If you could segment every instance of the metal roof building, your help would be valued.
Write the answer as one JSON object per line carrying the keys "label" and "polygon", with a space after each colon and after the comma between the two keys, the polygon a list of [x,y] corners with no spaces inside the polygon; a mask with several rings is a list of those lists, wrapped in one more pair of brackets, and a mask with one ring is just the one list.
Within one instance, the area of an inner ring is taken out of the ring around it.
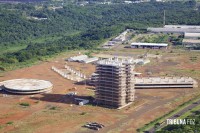
{"label": "metal roof building", "polygon": [[200,44],[200,40],[188,39],[183,39],[183,44]]}
{"label": "metal roof building", "polygon": [[71,57],[68,59],[66,60],[73,62],[73,61],[76,62],[76,61],[79,62],[84,60],[88,58],[88,56],[86,55],[79,55],[77,56]]}
{"label": "metal roof building", "polygon": [[188,29],[200,29],[200,26],[196,25],[165,25],[164,28],[175,28]]}
{"label": "metal roof building", "polygon": [[199,39],[200,37],[200,33],[187,33],[187,31],[184,35],[184,38],[189,39]]}
{"label": "metal roof building", "polygon": [[200,29],[194,29],[180,28],[148,28],[147,30],[151,32],[158,33],[162,33],[160,32],[165,33],[177,33],[184,34],[185,32],[196,33],[200,33]]}
{"label": "metal roof building", "polygon": [[179,33],[184,34],[185,32],[192,33],[200,33],[200,26],[194,25],[166,25],[163,27],[155,28],[151,28],[151,27],[147,29],[148,31],[158,33],[162,32],[163,33]]}
{"label": "metal roof building", "polygon": [[99,58],[97,57],[92,57],[94,58],[89,58],[85,59],[82,61],[80,61],[87,64],[88,63],[94,62],[99,60]]}
{"label": "metal roof building", "polygon": [[167,48],[168,44],[164,43],[131,43],[131,48]]}

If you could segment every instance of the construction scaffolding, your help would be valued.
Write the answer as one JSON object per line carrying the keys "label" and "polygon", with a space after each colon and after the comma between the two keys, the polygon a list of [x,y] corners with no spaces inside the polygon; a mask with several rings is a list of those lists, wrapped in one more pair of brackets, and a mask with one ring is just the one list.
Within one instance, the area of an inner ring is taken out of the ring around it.
{"label": "construction scaffolding", "polygon": [[97,74],[98,74],[96,84],[96,89],[95,93],[96,97],[96,100],[98,104],[107,106],[115,108],[118,108],[126,105],[134,101],[134,97],[135,93],[134,84],[135,83],[134,78],[134,61],[130,59],[125,59],[119,60],[117,57],[113,59],[102,60],[97,63],[96,75]]}
{"label": "construction scaffolding", "polygon": [[114,108],[123,108],[123,107],[128,105],[132,102],[134,101],[135,96],[135,89],[160,89],[181,88],[193,88],[198,87],[198,85],[197,81],[196,81],[190,77],[139,77],[135,77],[136,73],[135,71],[134,73],[134,67],[136,63],[134,59],[124,59],[114,58],[110,58],[108,59],[99,61],[98,60],[95,74],[94,75],[93,74],[91,79],[93,78],[96,88],[95,93],[97,104],[106,106]]}

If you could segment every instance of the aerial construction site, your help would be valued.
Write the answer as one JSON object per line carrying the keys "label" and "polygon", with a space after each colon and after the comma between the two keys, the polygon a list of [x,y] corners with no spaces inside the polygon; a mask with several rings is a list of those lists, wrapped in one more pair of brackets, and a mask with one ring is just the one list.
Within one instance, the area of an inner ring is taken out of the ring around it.
{"label": "aerial construction site", "polygon": [[135,64],[133,59],[125,59],[113,58],[115,59],[109,58],[111,59],[103,60],[97,62],[96,75],[96,86],[95,90],[96,98],[98,104],[103,104],[108,106],[109,107],[114,107],[121,108],[134,101],[135,93],[135,89],[152,89],[163,88],[167,89],[174,88],[193,88],[198,87],[198,83],[193,79],[190,77],[145,77],[141,78],[135,77],[135,71],[134,73]]}
{"label": "aerial construction site", "polygon": [[2,106],[0,106],[0,132],[13,132],[17,133],[30,132],[73,132],[82,133],[95,132],[96,129],[100,129],[99,132],[125,132],[129,133],[136,132],[137,129],[149,122],[167,113],[183,103],[200,94],[198,85],[200,81],[200,57],[198,52],[192,52],[177,50],[165,49],[141,49],[123,48],[126,46],[117,44],[110,49],[105,51],[92,51],[88,57],[88,51],[75,51],[62,54],[53,59],[28,67],[3,73],[0,77],[0,101]]}

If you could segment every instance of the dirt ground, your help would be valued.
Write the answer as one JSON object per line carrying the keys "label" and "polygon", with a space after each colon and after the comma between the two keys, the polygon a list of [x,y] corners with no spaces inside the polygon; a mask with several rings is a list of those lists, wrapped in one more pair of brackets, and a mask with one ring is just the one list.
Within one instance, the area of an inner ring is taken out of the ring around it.
{"label": "dirt ground", "polygon": [[[87,122],[98,122],[104,124],[105,128],[98,132],[109,132],[113,133],[120,132],[128,132],[132,133],[136,132],[136,129],[173,109],[178,105],[192,97],[199,92],[199,88],[193,89],[158,89],[136,90],[136,98],[133,104],[121,110],[110,109],[96,106],[89,104],[90,105],[80,106],[76,105],[73,98],[66,96],[70,89],[76,87],[78,92],[77,97],[81,97],[94,96],[94,90],[88,89],[87,88],[91,87],[84,84],[79,84],[63,78],[59,75],[51,70],[52,65],[63,70],[66,63],[65,58],[66,57],[71,55],[67,54],[66,55],[58,57],[50,61],[41,63],[40,64],[25,68],[4,73],[3,77],[0,77],[0,81],[18,78],[30,78],[47,80],[52,82],[54,86],[52,92],[47,94],[25,95],[27,96],[19,95],[13,95],[0,91],[0,132],[23,133],[55,133],[53,132],[62,133],[70,133],[74,132],[79,133],[95,132],[94,131],[81,127]],[[200,81],[200,53],[193,53],[182,51],[175,51],[172,53],[168,51],[162,51],[162,59],[151,58],[151,63],[143,66],[137,66],[136,71],[143,73],[142,76],[169,76],[171,75],[190,76],[194,78],[198,81]],[[66,62],[69,66],[84,73],[89,77],[95,70],[95,65],[89,64],[72,63]],[[145,53],[147,50],[135,50],[123,49],[120,54],[135,54]],[[31,104],[27,107],[24,107],[18,104],[23,102]],[[150,51],[151,55],[156,53],[159,51]],[[109,51],[112,53],[116,53],[116,51]],[[197,57],[197,60],[192,58]],[[108,53],[108,51],[101,53]]]}

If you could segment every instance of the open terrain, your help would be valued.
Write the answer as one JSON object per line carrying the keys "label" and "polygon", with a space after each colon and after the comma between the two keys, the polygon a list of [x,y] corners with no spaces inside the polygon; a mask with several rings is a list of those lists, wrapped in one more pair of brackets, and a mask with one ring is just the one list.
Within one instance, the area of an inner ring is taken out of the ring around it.
{"label": "open terrain", "polygon": [[[65,96],[72,88],[76,87],[78,92],[77,97],[81,97],[94,96],[94,91],[87,88],[92,88],[91,86],[87,86],[84,84],[78,84],[63,78],[59,75],[51,70],[52,65],[63,70],[66,63],[65,58],[66,58],[79,53],[77,52],[72,52],[61,55],[56,58],[46,62],[42,62],[33,66],[12,71],[1,74],[0,81],[18,78],[32,78],[48,80],[52,82],[54,86],[53,91],[47,94],[40,94],[24,96],[22,95],[12,95],[1,91],[0,98],[0,132],[26,133],[39,132],[49,133],[52,132],[94,132],[94,131],[81,127],[87,122],[92,121],[102,123],[106,127],[99,132],[108,132],[112,133],[119,132],[128,132],[133,133],[138,128],[173,109],[182,103],[190,99],[200,93],[199,88],[191,89],[158,89],[136,90],[136,98],[133,104],[121,110],[117,110],[100,107],[91,104],[83,106],[76,105],[72,97]],[[178,76],[176,75],[185,76],[190,76],[200,82],[200,59],[199,52],[193,52],[177,50],[151,50],[148,52],[151,63],[144,66],[136,66],[136,71],[144,74],[141,76]],[[127,55],[134,57],[141,55],[147,52],[147,50],[131,49],[127,49],[120,47],[119,48],[107,51],[101,52],[97,55],[113,54],[112,55],[116,54],[120,56]],[[95,65],[89,64],[72,63],[66,62],[69,66],[81,71],[88,76],[95,71]],[[19,103],[29,103],[29,106],[23,106]]]}
{"label": "open terrain", "polygon": [[[118,45],[112,49],[103,51],[98,48],[97,52],[94,50],[104,41],[117,35],[121,32],[128,28],[133,29],[140,33],[145,32],[147,27],[154,27],[162,26],[163,20],[163,11],[166,10],[166,24],[180,24],[199,25],[200,15],[195,2],[155,2],[132,4],[91,5],[85,6],[68,5],[65,1],[54,0],[42,3],[38,3],[0,4],[0,78],[0,82],[6,80],[18,78],[33,78],[51,81],[53,85],[53,90],[51,93],[30,95],[13,95],[0,90],[0,132],[19,133],[65,133],[70,133],[74,132],[79,133],[86,133],[95,131],[81,127],[87,122],[98,122],[104,124],[105,128],[98,132],[108,132],[112,133],[121,132],[133,133],[139,128],[153,120],[172,110],[182,103],[194,97],[200,93],[199,88],[191,89],[160,89],[136,90],[136,95],[135,102],[129,106],[121,110],[117,110],[101,107],[91,104],[83,106],[78,106],[72,97],[66,96],[66,94],[76,88],[78,98],[90,97],[94,97],[94,86],[88,86],[83,83],[77,83],[63,78],[59,75],[51,70],[52,65],[60,69],[64,69],[65,64],[85,74],[89,77],[95,70],[95,65],[91,64],[71,63],[64,61],[68,57],[76,55],[83,49],[87,49],[89,53],[94,56],[128,56],[136,58],[147,53],[151,63],[144,66],[136,66],[135,71],[142,73],[142,76],[189,76],[200,82],[200,56],[199,52],[195,52],[180,50],[144,50],[138,49],[134,50],[123,47],[126,45]],[[140,36],[131,41],[163,42],[167,42],[169,35],[148,35]],[[65,53],[52,59],[48,59],[61,53]],[[92,49],[97,53],[91,53]],[[22,2],[28,0],[18,0]]]}

